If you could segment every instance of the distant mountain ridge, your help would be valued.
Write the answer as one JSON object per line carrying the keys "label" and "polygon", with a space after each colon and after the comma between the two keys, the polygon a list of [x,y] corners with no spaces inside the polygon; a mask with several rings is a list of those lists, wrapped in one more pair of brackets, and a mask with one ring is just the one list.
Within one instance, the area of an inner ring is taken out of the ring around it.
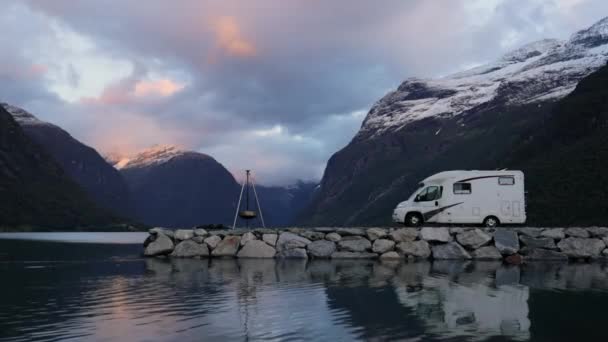
{"label": "distant mountain ridge", "polygon": [[98,206],[109,210],[118,215],[125,217],[131,216],[131,204],[127,186],[119,172],[106,162],[104,158],[94,149],[73,138],[70,134],[58,126],[38,119],[36,116],[18,107],[1,102],[0,105],[12,115],[29,137],[41,145],[62,167],[65,172],[78,184],[82,187]]}
{"label": "distant mountain ridge", "polygon": [[[320,187],[311,204],[299,217],[299,223],[314,225],[385,225],[390,224],[390,214],[395,205],[409,195],[420,180],[433,173],[455,169],[471,169],[522,168],[531,167],[531,161],[515,156],[518,146],[536,139],[534,132],[552,123],[564,97],[573,92],[579,82],[605,65],[608,58],[608,17],[586,29],[576,32],[568,41],[544,40],[526,45],[488,64],[438,79],[408,79],[373,105],[358,132],[349,144],[329,159]],[[544,200],[529,217],[532,224],[560,223],[537,212],[552,207],[550,197],[542,196]],[[528,181],[532,184],[544,184],[536,172]],[[567,130],[568,123],[561,123],[563,132]],[[559,156],[560,150],[552,152]]]}

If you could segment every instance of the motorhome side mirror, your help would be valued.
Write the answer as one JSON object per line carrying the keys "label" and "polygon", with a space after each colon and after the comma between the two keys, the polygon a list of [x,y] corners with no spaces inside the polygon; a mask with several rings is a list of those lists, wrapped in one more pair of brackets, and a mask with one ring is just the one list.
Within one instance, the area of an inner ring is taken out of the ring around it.
{"label": "motorhome side mirror", "polygon": [[438,201],[435,201],[435,206],[438,206],[439,205]]}
{"label": "motorhome side mirror", "polygon": [[414,200],[415,202],[419,202],[420,200],[420,195],[416,195],[416,196]]}

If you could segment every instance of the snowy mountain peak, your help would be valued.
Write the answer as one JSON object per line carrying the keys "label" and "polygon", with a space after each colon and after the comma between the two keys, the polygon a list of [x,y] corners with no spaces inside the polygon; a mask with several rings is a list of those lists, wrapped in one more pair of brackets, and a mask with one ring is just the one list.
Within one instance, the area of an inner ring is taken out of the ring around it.
{"label": "snowy mountain peak", "polygon": [[590,48],[594,47],[608,43],[608,18],[607,16],[588,28],[577,32],[570,38],[569,42],[572,44],[576,44],[581,45],[585,47]]}
{"label": "snowy mountain peak", "polygon": [[554,101],[567,95],[575,88],[579,80],[606,64],[608,57],[608,17],[586,29],[578,32],[567,42],[551,39],[545,39],[527,44],[504,55],[496,61],[461,72],[435,79],[410,78],[403,82],[396,90],[389,93],[373,105],[363,123],[357,138],[373,138],[381,135],[387,131],[396,131],[413,122],[431,117],[442,118],[455,116],[496,105],[520,105],[545,101]]}
{"label": "snowy mountain peak", "polygon": [[22,125],[48,125],[48,123],[40,120],[32,114],[18,107],[11,105],[7,103],[0,103],[0,104],[6,111],[10,113],[17,122]]}
{"label": "snowy mountain peak", "polygon": [[177,156],[185,154],[187,152],[175,145],[155,145],[142,151],[133,156],[119,158],[115,155],[110,157],[114,162],[114,166],[118,169],[138,168],[161,164],[166,162]]}

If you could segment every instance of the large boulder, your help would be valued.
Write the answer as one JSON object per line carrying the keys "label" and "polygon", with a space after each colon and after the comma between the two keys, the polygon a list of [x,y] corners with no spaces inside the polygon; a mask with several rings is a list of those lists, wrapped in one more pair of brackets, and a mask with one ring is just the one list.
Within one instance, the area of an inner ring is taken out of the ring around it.
{"label": "large boulder", "polygon": [[608,237],[608,228],[606,227],[590,227],[586,230],[590,233],[591,237],[595,237],[600,238]]}
{"label": "large boulder", "polygon": [[269,233],[271,234],[263,234],[262,236],[262,240],[266,243],[271,246],[275,246],[277,241],[278,235],[273,233]]}
{"label": "large boulder", "polygon": [[419,230],[416,228],[403,228],[392,231],[389,235],[391,239],[397,242],[412,241],[416,240],[419,235]]}
{"label": "large boulder", "polygon": [[534,248],[555,249],[556,247],[554,240],[551,238],[545,237],[535,238],[523,235],[521,237],[520,235],[520,240],[528,249]]}
{"label": "large boulder", "polygon": [[160,233],[156,233],[154,240],[148,243],[144,250],[144,255],[149,256],[166,255],[172,252],[174,248],[173,242],[167,235]]}
{"label": "large boulder", "polygon": [[457,234],[456,239],[462,246],[473,249],[476,249],[486,244],[492,240],[492,237],[479,229],[475,229],[473,230],[468,230]]}
{"label": "large boulder", "polygon": [[535,248],[530,250],[529,250],[525,256],[525,260],[540,260],[563,261],[567,261],[569,257],[565,254],[557,251],[544,249],[540,248]]}
{"label": "large boulder", "polygon": [[186,240],[176,244],[175,248],[171,254],[172,257],[186,258],[199,257],[209,257],[209,250],[206,244],[200,244],[192,240]]}
{"label": "large boulder", "polygon": [[300,233],[299,234],[299,235],[312,241],[321,240],[325,238],[325,233],[316,231],[308,230]]}
{"label": "large boulder", "polygon": [[332,259],[370,259],[377,258],[378,254],[374,253],[362,252],[352,252],[340,251],[338,252],[334,252],[331,256]]}
{"label": "large boulder", "polygon": [[432,253],[433,259],[441,260],[448,259],[471,259],[471,257],[467,251],[459,244],[455,242],[448,242],[450,243],[436,245],[432,246]]}
{"label": "large boulder", "polygon": [[502,255],[501,254],[495,246],[485,246],[473,251],[471,254],[473,259],[482,260],[498,260],[502,259]]}
{"label": "large boulder", "polygon": [[326,240],[334,242],[340,241],[342,237],[338,234],[333,232],[332,233],[328,233],[325,237]]}
{"label": "large boulder", "polygon": [[257,240],[248,240],[238,253],[236,257],[243,258],[273,258],[276,253],[275,249],[263,241]]}
{"label": "large boulder", "polygon": [[395,243],[395,242],[391,240],[385,239],[376,239],[373,244],[372,246],[372,250],[373,252],[381,254],[389,251],[394,249]]}
{"label": "large boulder", "polygon": [[175,238],[174,233],[174,231],[166,228],[159,227],[155,227],[150,229],[149,230],[149,234],[154,235],[160,233],[165,235],[172,239],[174,239]]}
{"label": "large boulder", "polygon": [[238,248],[240,244],[240,236],[227,236],[212,250],[212,256],[216,256],[220,257],[225,256],[235,256],[237,252]]}
{"label": "large boulder", "polygon": [[570,227],[572,228],[568,228],[565,230],[565,234],[570,237],[587,238],[589,237],[589,233],[586,229],[577,227]]}
{"label": "large boulder", "polygon": [[198,236],[203,237],[207,236],[210,234],[204,229],[201,228],[197,228],[193,230],[194,236]]}
{"label": "large boulder", "polygon": [[370,241],[374,241],[374,240],[386,237],[388,234],[387,230],[383,228],[370,228],[366,230],[366,234],[368,238]]}
{"label": "large boulder", "polygon": [[314,258],[329,258],[336,250],[336,246],[334,242],[326,240],[317,240],[307,245],[308,254]]}
{"label": "large boulder", "polygon": [[175,239],[181,241],[191,239],[194,235],[194,233],[192,229],[179,229],[175,231]]}
{"label": "large boulder", "polygon": [[247,232],[241,236],[240,245],[243,246],[248,242],[253,240],[257,240],[256,236],[251,232]]}
{"label": "large boulder", "polygon": [[421,229],[420,235],[422,240],[434,242],[448,242],[452,239],[448,228],[442,227],[432,228],[434,227],[425,227]]}
{"label": "large boulder", "polygon": [[518,237],[516,232],[506,229],[499,229],[494,232],[494,241],[496,247],[502,255],[509,255],[514,254],[518,252],[520,248]]}
{"label": "large boulder", "polygon": [[412,256],[418,258],[428,258],[431,254],[431,250],[429,245],[426,241],[422,240],[418,240],[416,241],[408,241],[400,242],[396,247],[397,252],[403,255],[408,256]]}
{"label": "large boulder", "polygon": [[368,240],[360,236],[347,236],[338,241],[338,246],[341,251],[358,252],[364,252],[371,249],[371,242]]}
{"label": "large boulder", "polygon": [[290,232],[285,232],[280,234],[276,243],[276,247],[279,252],[287,249],[298,248],[305,248],[311,241],[305,238]]}
{"label": "large boulder", "polygon": [[301,248],[292,248],[290,249],[286,249],[281,251],[277,253],[277,257],[282,258],[290,258],[303,259],[307,259],[308,257],[306,250],[307,249]]}
{"label": "large boulder", "polygon": [[543,228],[525,227],[518,227],[514,228],[509,228],[512,230],[520,234],[521,235],[525,235],[529,237],[536,237],[540,236],[543,230]]}
{"label": "large boulder", "polygon": [[548,228],[550,229],[546,229],[541,233],[541,237],[543,237],[560,240],[564,238],[565,238],[564,228]]}
{"label": "large boulder", "polygon": [[591,238],[582,238],[571,237],[561,240],[557,245],[560,251],[567,255],[568,257],[575,258],[598,257],[603,250],[606,246],[602,240]]}
{"label": "large boulder", "polygon": [[213,235],[209,237],[204,239],[204,243],[208,245],[210,249],[215,249],[217,245],[221,242],[222,238],[220,236],[216,235]]}

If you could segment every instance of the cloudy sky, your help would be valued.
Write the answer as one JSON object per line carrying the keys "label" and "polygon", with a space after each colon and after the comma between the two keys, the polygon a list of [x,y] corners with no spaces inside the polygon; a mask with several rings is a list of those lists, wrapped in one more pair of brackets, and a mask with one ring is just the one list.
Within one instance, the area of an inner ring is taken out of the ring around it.
{"label": "cloudy sky", "polygon": [[543,38],[564,38],[608,15],[608,0],[384,0],[378,1],[326,0],[145,0],[0,0],[3,10],[0,14],[0,100],[25,108],[42,119],[61,126],[77,138],[104,153],[130,154],[155,144],[174,144],[212,155],[235,174],[246,168],[254,168],[260,182],[268,184],[288,184],[298,179],[319,180],[330,155],[347,144],[358,129],[369,107],[377,100],[407,77],[434,77],[487,62],[524,43]]}

